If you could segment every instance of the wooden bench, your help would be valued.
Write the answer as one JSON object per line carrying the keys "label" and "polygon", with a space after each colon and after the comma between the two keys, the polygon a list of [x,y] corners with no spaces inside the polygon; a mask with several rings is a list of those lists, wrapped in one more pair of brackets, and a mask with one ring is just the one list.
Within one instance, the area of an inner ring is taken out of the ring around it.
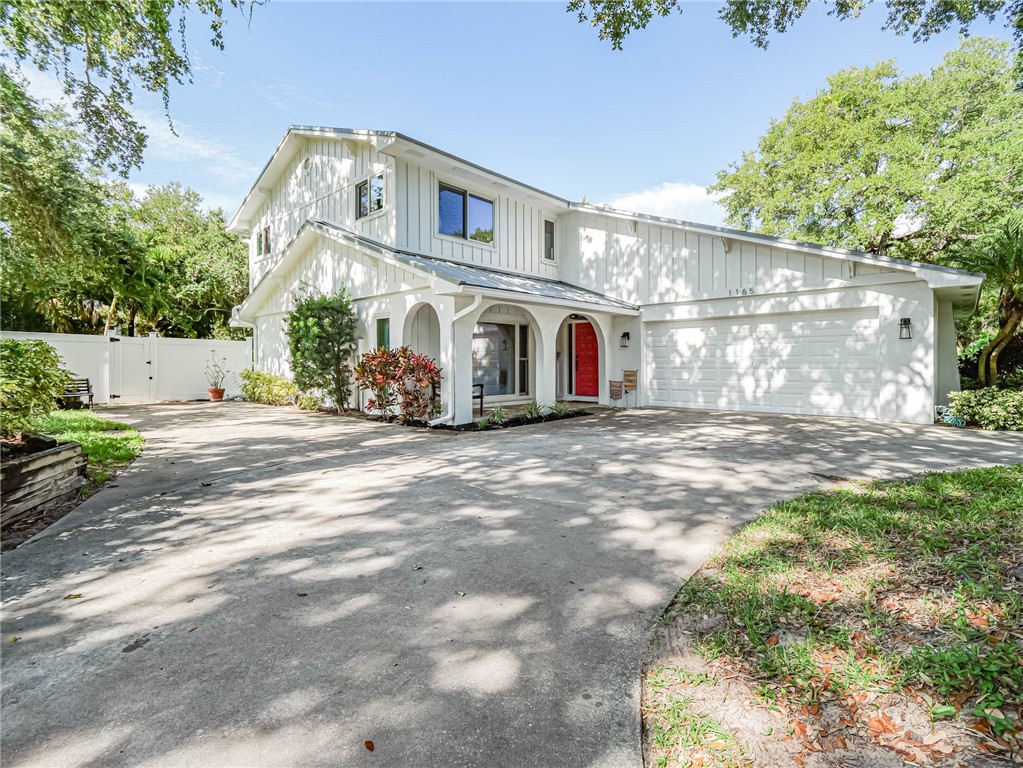
{"label": "wooden bench", "polygon": [[67,387],[62,395],[57,398],[62,402],[73,399],[78,399],[84,404],[87,399],[89,408],[93,408],[93,392],[89,378],[74,378]]}

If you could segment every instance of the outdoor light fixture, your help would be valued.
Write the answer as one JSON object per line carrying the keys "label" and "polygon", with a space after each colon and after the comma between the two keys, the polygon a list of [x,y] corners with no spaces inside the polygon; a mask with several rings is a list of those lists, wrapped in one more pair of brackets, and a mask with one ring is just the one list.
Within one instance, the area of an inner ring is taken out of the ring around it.
{"label": "outdoor light fixture", "polygon": [[900,318],[899,327],[899,338],[904,340],[908,339],[912,339],[912,326],[911,319],[907,317]]}
{"label": "outdoor light fixture", "polygon": [[630,332],[625,332],[621,334],[620,341],[620,345],[622,348],[626,348],[629,346],[630,338]]}

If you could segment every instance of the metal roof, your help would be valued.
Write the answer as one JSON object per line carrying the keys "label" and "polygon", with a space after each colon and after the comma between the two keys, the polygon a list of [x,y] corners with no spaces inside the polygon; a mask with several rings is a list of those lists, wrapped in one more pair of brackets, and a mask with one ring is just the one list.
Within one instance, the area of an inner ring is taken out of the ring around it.
{"label": "metal roof", "polygon": [[328,221],[312,222],[315,226],[385,251],[402,263],[414,269],[425,272],[455,284],[486,290],[510,292],[556,300],[589,304],[615,309],[638,310],[636,305],[561,281],[522,275],[486,267],[466,264],[411,251],[395,248]]}

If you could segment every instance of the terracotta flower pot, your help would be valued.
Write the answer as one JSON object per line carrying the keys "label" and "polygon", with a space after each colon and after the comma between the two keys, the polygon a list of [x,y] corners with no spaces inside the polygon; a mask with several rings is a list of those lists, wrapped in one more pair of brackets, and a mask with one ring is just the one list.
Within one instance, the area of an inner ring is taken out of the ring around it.
{"label": "terracotta flower pot", "polygon": [[224,397],[225,393],[225,389],[221,388],[209,388],[208,391],[209,399],[212,401],[222,401]]}

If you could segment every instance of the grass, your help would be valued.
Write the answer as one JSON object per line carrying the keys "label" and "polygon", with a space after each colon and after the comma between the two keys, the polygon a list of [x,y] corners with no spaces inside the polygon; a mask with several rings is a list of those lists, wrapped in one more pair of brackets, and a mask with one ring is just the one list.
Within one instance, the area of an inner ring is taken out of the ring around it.
{"label": "grass", "polygon": [[671,666],[662,666],[649,670],[646,679],[647,689],[657,692],[658,708],[645,710],[644,714],[652,743],[658,754],[656,765],[660,768],[680,764],[679,759],[684,753],[686,764],[704,766],[708,768],[745,768],[751,764],[742,746],[717,719],[692,707],[692,697],[677,693],[682,685],[698,686],[712,680],[706,675],[695,675],[682,668]]}
{"label": "grass", "polygon": [[661,619],[666,626],[681,614],[715,614],[724,618],[714,631],[696,639],[695,646],[704,658],[758,682],[766,706],[781,703],[795,713],[826,700],[840,703],[856,696],[903,696],[928,705],[933,719],[952,718],[989,736],[988,749],[1015,754],[1023,736],[1023,594],[1023,465],[932,474],[901,482],[877,482],[852,489],[812,494],[778,505],[733,537],[705,569],[684,585]]}
{"label": "grass", "polygon": [[42,421],[38,430],[63,442],[80,442],[84,454],[89,455],[88,476],[92,490],[108,481],[117,470],[130,464],[141,452],[144,440],[137,430],[126,424],[103,418],[89,409],[54,411]]}

